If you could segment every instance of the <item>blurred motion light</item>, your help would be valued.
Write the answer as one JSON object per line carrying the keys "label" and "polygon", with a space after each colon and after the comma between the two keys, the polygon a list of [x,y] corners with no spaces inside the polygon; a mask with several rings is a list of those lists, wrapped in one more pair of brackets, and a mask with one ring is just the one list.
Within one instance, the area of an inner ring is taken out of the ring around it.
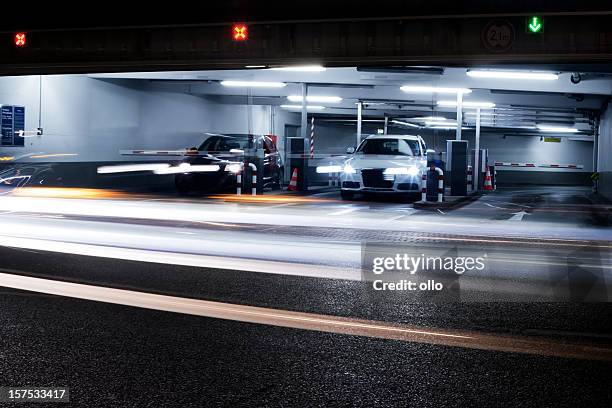
{"label": "blurred motion light", "polygon": [[232,28],[232,36],[234,41],[246,41],[248,38],[248,27],[246,24],[240,23],[238,24],[234,24]]}
{"label": "blurred motion light", "polygon": [[342,171],[344,171],[343,170],[342,166],[336,165],[332,165],[328,166],[317,166],[315,171],[319,174],[324,173],[338,173]]}
{"label": "blurred motion light", "polygon": [[152,171],[156,174],[162,175],[165,174],[177,174],[181,173],[204,172],[215,172],[220,170],[220,165],[192,165],[188,163],[181,163],[181,165],[164,168]]}
{"label": "blurred motion light", "polygon": [[27,44],[27,36],[25,32],[19,32],[15,34],[14,39],[14,43],[16,47],[20,47],[21,48],[26,46]]}
{"label": "blurred motion light", "polygon": [[479,78],[502,79],[536,80],[558,80],[558,75],[553,73],[539,72],[511,71],[480,70],[469,70],[465,73],[470,77]]}
{"label": "blurred motion light", "polygon": [[280,82],[268,82],[256,81],[234,80],[225,80],[220,82],[221,86],[232,87],[257,87],[266,88],[264,87],[273,88],[281,88],[286,86],[286,83]]}
{"label": "blurred motion light", "polygon": [[469,89],[465,88],[441,87],[425,86],[416,86],[407,85],[400,87],[402,91],[410,93],[433,93],[456,94],[460,93],[463,94],[467,94],[473,92]]}
{"label": "blurred motion light", "polygon": [[[306,99],[308,103],[309,102],[326,103],[338,103],[342,101],[342,98],[337,96],[325,96],[307,95]],[[302,102],[303,99],[301,95],[290,95],[286,98],[292,102]]]}
{"label": "blurred motion light", "polygon": [[97,169],[97,174],[108,174],[129,172],[146,171],[154,171],[170,167],[169,163],[147,163],[145,164],[138,164],[120,165],[106,166],[102,166]]}

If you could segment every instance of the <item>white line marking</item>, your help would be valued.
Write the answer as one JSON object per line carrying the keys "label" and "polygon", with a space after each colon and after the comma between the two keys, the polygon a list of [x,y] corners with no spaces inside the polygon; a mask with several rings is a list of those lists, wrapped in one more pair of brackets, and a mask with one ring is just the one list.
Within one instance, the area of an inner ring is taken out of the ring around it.
{"label": "white line marking", "polygon": [[349,280],[361,280],[361,271],[348,267],[344,268],[322,265],[305,264],[242,258],[233,258],[217,256],[188,254],[184,253],[162,252],[139,249],[113,247],[45,240],[0,236],[0,246],[24,249],[65,253],[80,255],[155,263],[240,271],[268,273],[286,275]]}
{"label": "white line marking", "polygon": [[354,212],[359,210],[360,209],[356,207],[352,207],[346,209],[330,213],[329,215],[334,216],[342,215]]}
{"label": "white line marking", "polygon": [[0,273],[0,286],[29,291],[142,308],[221,319],[299,329],[357,336],[485,350],[490,350],[570,358],[608,361],[612,361],[612,348],[586,344],[575,344],[552,341],[538,337],[512,336],[472,331],[444,329],[359,319],[250,306],[155,294],[143,292],[29,277],[4,273]]}

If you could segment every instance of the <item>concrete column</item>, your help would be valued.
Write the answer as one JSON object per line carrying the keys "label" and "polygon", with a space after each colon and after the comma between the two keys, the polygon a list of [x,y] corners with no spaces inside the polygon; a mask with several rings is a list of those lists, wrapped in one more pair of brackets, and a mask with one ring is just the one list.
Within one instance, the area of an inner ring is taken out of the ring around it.
{"label": "concrete column", "polygon": [[478,190],[479,178],[480,173],[479,166],[479,162],[480,154],[479,156],[480,145],[481,109],[477,107],[476,114],[476,119],[475,142],[475,155],[474,166],[472,170],[472,187],[473,191]]}
{"label": "concrete column", "polygon": [[252,109],[252,91],[250,87],[248,87],[247,90],[247,124],[248,130],[247,132],[249,135],[253,134],[252,121],[253,120],[252,115],[253,114]]}
{"label": "concrete column", "polygon": [[358,100],[357,107],[357,134],[356,138],[357,142],[356,144],[356,148],[358,147],[361,141],[362,125],[362,102]]}
{"label": "concrete column", "polygon": [[307,138],[308,125],[307,120],[307,102],[308,84],[302,82],[302,94],[301,117],[301,136],[306,142]]}
{"label": "concrete column", "polygon": [[461,140],[462,138],[462,99],[463,95],[460,91],[457,94],[457,109],[456,118],[457,122],[456,135],[456,140]]}

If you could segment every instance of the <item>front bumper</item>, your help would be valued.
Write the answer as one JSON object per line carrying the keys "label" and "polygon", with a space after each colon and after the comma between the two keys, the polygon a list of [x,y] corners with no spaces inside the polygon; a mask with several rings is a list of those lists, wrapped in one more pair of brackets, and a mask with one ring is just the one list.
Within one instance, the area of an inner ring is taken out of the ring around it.
{"label": "front bumper", "polygon": [[341,173],[340,178],[342,190],[356,192],[385,193],[413,193],[420,192],[420,188],[421,176],[420,172],[415,175],[384,175],[384,169],[359,169],[353,174]]}

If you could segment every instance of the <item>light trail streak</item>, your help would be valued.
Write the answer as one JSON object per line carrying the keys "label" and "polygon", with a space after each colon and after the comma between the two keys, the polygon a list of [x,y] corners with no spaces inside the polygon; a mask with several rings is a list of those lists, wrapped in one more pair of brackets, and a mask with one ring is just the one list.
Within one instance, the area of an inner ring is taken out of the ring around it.
{"label": "light trail streak", "polygon": [[465,348],[567,358],[603,361],[612,361],[612,349],[608,347],[576,343],[567,343],[534,337],[514,336],[463,330],[434,328],[317,314],[282,310],[171,296],[52,280],[0,273],[0,286],[29,291],[156,310],[251,323],[338,334]]}

